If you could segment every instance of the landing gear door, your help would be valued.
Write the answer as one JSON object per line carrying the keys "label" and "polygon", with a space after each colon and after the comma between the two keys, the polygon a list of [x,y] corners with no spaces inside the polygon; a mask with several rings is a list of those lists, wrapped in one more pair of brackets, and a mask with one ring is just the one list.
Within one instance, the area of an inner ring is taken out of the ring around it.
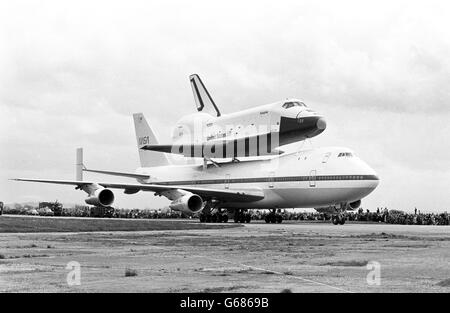
{"label": "landing gear door", "polygon": [[312,187],[316,187],[316,170],[312,170],[310,171],[309,180],[309,186]]}

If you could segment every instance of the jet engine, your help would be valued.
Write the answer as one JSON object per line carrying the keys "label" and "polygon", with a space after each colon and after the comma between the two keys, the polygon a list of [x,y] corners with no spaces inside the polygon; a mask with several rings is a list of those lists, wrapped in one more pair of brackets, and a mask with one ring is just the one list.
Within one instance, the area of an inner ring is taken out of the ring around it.
{"label": "jet engine", "polygon": [[98,188],[91,194],[89,196],[85,201],[86,203],[91,205],[107,207],[112,205],[115,199],[114,194],[111,190],[104,188]]}
{"label": "jet engine", "polygon": [[354,210],[359,208],[361,204],[361,200],[356,200],[358,201],[355,201],[351,203],[348,204],[348,210]]}
{"label": "jet engine", "polygon": [[175,200],[168,206],[173,210],[184,212],[188,214],[191,214],[196,213],[202,210],[204,206],[203,207],[203,202],[202,198],[198,195],[190,193],[187,193]]}

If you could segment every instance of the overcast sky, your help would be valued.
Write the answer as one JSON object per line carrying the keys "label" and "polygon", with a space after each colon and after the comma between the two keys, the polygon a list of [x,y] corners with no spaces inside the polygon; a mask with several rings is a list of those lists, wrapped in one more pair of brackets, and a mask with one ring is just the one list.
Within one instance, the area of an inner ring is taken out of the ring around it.
{"label": "overcast sky", "polygon": [[[312,140],[314,146],[345,146],[351,148],[380,174],[381,182],[377,189],[363,201],[363,207],[373,210],[378,206],[408,210],[437,211],[450,210],[450,5],[448,1],[329,1],[161,1],[155,4],[148,1],[1,1],[0,10],[0,201],[11,202],[56,200],[82,203],[86,195],[70,187],[12,182],[7,178],[20,177],[74,179],[75,148],[81,146],[85,148],[85,162],[92,168],[132,171],[139,165],[131,114],[135,112],[143,112],[162,141],[168,141],[172,127],[179,118],[195,110],[188,74],[199,73],[223,114],[291,97],[302,98],[309,106],[327,116],[327,130]],[[151,194],[122,195],[117,191],[117,205],[125,207],[152,207],[169,203],[155,198]],[[85,178],[103,181],[116,181],[114,177],[90,174]]]}

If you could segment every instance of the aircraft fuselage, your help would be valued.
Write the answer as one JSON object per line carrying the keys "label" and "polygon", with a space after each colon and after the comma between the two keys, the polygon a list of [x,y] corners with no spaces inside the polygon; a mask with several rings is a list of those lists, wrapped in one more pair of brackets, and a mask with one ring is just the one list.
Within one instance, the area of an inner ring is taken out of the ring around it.
{"label": "aircraft fuselage", "polygon": [[202,165],[185,165],[165,167],[139,168],[136,173],[151,175],[149,180],[137,179],[142,183],[155,183],[163,185],[183,185],[207,188],[236,190],[248,188],[260,188],[264,193],[264,199],[252,202],[220,202],[217,206],[223,208],[300,208],[323,207],[360,200],[374,190],[378,184],[379,180],[374,170],[347,148],[331,147],[325,147],[278,156],[267,160],[220,163],[218,167],[210,163],[205,170]]}

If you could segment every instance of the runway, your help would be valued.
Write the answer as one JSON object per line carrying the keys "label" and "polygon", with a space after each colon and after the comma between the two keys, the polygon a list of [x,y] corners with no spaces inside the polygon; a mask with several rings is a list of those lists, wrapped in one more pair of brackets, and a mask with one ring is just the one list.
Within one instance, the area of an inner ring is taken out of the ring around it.
{"label": "runway", "polygon": [[[387,225],[383,224],[346,224],[342,226],[309,223],[262,224],[257,223],[235,228],[158,231],[115,231],[83,233],[0,233],[0,292],[280,292],[284,290],[295,292],[450,292],[450,228],[442,226]],[[80,285],[68,286],[67,275],[71,270],[65,267],[71,260],[80,263]],[[379,264],[379,285],[374,283],[372,272],[374,264]],[[136,276],[125,276],[126,269],[134,271]]]}

